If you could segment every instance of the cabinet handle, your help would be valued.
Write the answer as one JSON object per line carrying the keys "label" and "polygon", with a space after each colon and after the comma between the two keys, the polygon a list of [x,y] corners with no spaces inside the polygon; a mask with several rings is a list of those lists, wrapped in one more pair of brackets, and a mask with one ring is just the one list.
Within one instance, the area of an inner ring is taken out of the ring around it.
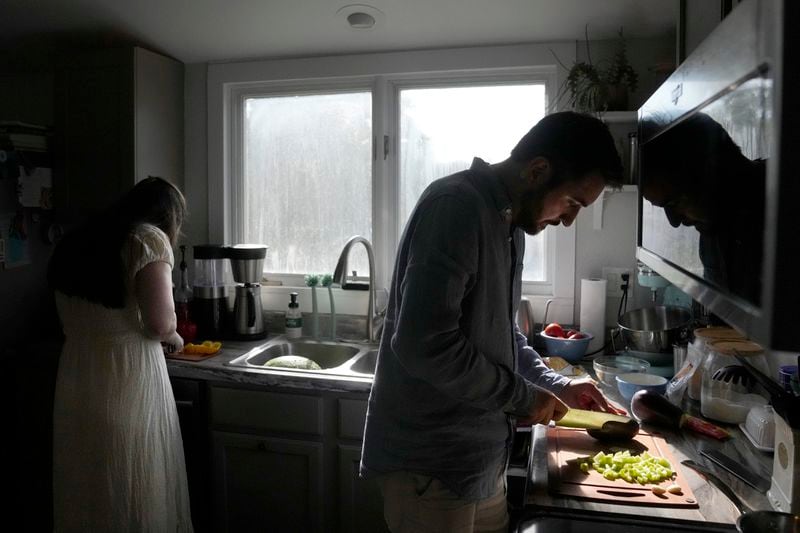
{"label": "cabinet handle", "polygon": [[193,408],[194,402],[190,400],[176,400],[176,403],[177,407],[184,407]]}

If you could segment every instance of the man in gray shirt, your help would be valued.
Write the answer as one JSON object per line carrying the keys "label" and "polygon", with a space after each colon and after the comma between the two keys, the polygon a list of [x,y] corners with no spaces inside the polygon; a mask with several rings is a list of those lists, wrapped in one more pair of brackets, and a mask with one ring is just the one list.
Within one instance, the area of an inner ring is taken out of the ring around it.
{"label": "man in gray shirt", "polygon": [[406,226],[398,250],[375,374],[369,401],[360,469],[363,477],[376,477],[383,493],[385,518],[392,532],[459,531],[505,531],[509,525],[505,497],[505,471],[516,423],[533,424],[561,418],[569,406],[614,411],[591,381],[571,381],[548,369],[514,324],[520,299],[525,233],[535,235],[550,225],[571,225],[580,209],[595,201],[606,185],[619,186],[623,169],[608,127],[594,117],[565,111],[545,117],[523,137],[506,161],[490,165],[476,158],[470,169],[434,181],[422,194]]}

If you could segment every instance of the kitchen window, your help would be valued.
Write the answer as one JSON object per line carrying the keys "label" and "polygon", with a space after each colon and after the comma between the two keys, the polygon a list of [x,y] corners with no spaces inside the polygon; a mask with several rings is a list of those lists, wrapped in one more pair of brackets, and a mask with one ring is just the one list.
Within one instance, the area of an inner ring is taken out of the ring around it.
{"label": "kitchen window", "polygon": [[[399,88],[399,182],[400,192],[398,202],[400,229],[404,226],[421,193],[435,179],[469,168],[474,155],[492,164],[507,159],[511,149],[533,125],[546,115],[546,85],[541,82],[501,85],[463,85]],[[534,282],[547,282],[545,245],[548,236],[546,231],[536,236],[526,236],[526,252],[524,261],[523,280],[529,285]]]}
{"label": "kitchen window", "polygon": [[[242,243],[267,243],[271,248],[264,262],[265,271],[274,274],[298,274],[331,272],[340,252],[335,243],[342,242],[347,236],[359,234],[372,241],[372,115],[371,92],[366,90],[302,94],[270,94],[249,96],[242,101],[243,124],[241,182],[242,192],[236,219]],[[368,269],[366,259],[359,256],[350,261],[350,267],[365,273]]]}
{"label": "kitchen window", "polygon": [[[209,236],[229,242],[260,242],[270,246],[265,263],[265,277],[289,286],[303,286],[303,274],[332,272],[344,243],[354,234],[365,235],[374,245],[379,287],[388,287],[400,235],[419,194],[432,180],[468,168],[474,156],[493,164],[506,159],[514,145],[545,113],[557,87],[554,67],[492,68],[417,73],[346,76],[281,80],[278,73],[269,71],[264,82],[244,81],[239,70],[234,77],[225,75],[226,66],[209,69],[209,164],[209,198],[218,192],[224,200],[222,210],[214,208],[210,199]],[[527,239],[523,294],[572,298],[574,281],[574,228],[557,227]],[[349,268],[364,277],[369,269],[362,247],[353,247]],[[221,126],[222,150],[214,156],[214,121]],[[215,185],[212,168],[216,159],[221,161],[222,180]],[[218,87],[221,105],[213,105],[214,87]],[[320,64],[337,64],[337,58],[320,58]]]}

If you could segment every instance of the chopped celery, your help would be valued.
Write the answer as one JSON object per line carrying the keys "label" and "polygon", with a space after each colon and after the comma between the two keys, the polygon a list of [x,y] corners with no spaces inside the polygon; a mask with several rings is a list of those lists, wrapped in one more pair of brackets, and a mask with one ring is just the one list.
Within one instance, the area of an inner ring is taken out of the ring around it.
{"label": "chopped celery", "polygon": [[568,461],[571,464],[578,464],[581,471],[588,474],[592,469],[607,479],[611,480],[622,479],[629,483],[638,483],[642,485],[661,482],[670,479],[674,476],[674,471],[666,458],[654,456],[647,451],[637,455],[631,454],[629,450],[624,450],[606,453],[601,451],[592,456],[581,457]]}

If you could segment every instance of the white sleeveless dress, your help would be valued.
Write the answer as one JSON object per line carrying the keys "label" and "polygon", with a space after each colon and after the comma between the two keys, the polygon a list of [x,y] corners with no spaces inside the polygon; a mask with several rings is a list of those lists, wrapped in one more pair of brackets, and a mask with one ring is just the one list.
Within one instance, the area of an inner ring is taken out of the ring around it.
{"label": "white sleeveless dress", "polygon": [[134,291],[135,274],[146,264],[161,261],[173,265],[173,254],[167,236],[155,226],[141,225],[123,248],[123,259],[126,269],[127,303],[125,309],[109,309],[82,299],[56,293],[56,302],[66,338],[59,363],[54,405],[53,447],[54,525],[56,531],[172,532],[192,530],[184,456],[176,407],[160,341],[145,337]]}

